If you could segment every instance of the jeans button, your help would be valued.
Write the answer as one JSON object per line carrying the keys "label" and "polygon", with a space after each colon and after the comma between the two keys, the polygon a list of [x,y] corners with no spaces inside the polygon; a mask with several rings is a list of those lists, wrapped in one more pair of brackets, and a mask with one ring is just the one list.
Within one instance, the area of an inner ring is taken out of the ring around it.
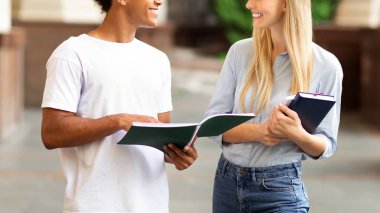
{"label": "jeans button", "polygon": [[242,169],[238,172],[242,175],[244,174],[248,174],[246,173],[248,172]]}

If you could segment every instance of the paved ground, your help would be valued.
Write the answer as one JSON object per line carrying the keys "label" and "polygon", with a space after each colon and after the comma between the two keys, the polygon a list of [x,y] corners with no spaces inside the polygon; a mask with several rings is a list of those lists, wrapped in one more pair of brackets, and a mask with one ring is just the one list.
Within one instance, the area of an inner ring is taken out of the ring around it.
{"label": "paved ground", "polygon": [[[352,213],[361,212],[380,212],[380,132],[373,131],[361,123],[357,115],[350,113],[343,113],[339,141],[339,150],[332,158],[321,161],[308,161],[304,163],[304,179],[307,185],[312,207],[311,212],[319,213],[332,212]],[[43,148],[40,137],[40,109],[27,109],[25,115],[25,122],[15,134],[7,138],[0,140],[0,213],[42,213],[61,212],[65,181],[60,169],[57,151],[48,151]],[[197,162],[189,169],[183,172],[178,172],[172,167],[168,167],[168,173],[170,184],[170,208],[172,213],[206,213],[211,212],[211,201],[214,172],[220,150],[213,142],[207,139],[199,139],[196,145],[200,156]],[[216,73],[195,71],[190,73],[183,69],[176,69],[173,73],[173,99],[174,103],[173,122],[197,122],[201,120],[208,103],[217,75]]]}

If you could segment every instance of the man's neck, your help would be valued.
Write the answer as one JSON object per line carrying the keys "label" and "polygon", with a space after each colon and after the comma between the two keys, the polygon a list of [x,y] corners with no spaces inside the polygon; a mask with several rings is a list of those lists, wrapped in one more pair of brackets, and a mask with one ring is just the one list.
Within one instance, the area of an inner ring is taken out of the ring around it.
{"label": "man's neck", "polygon": [[93,37],[112,42],[121,43],[127,43],[132,41],[135,37],[136,31],[137,31],[137,27],[127,21],[127,17],[125,17],[121,11],[109,11],[100,26],[94,30],[88,33],[88,35]]}

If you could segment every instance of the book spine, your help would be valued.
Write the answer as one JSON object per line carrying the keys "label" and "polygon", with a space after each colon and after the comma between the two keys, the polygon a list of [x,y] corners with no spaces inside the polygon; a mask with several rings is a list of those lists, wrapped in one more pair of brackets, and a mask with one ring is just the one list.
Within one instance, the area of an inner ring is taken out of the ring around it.
{"label": "book spine", "polygon": [[296,108],[297,104],[299,101],[298,101],[301,97],[299,94],[299,92],[295,97],[290,103],[288,107],[293,110],[294,109]]}
{"label": "book spine", "polygon": [[200,124],[198,125],[197,126],[195,130],[193,135],[190,140],[187,144],[186,146],[191,146],[195,139],[197,135],[199,129],[201,125]]}

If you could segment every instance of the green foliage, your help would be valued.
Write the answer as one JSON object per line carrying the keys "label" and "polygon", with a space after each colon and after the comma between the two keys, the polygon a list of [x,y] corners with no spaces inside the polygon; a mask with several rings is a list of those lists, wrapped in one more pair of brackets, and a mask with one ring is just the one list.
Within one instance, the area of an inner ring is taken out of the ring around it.
{"label": "green foliage", "polygon": [[[226,35],[230,42],[233,43],[244,38],[251,37],[252,33],[252,16],[250,11],[245,7],[247,0],[211,0],[215,12],[217,16],[225,28]],[[330,21],[334,14],[337,5],[340,0],[312,0],[312,10],[314,23],[319,23],[326,22]]]}
{"label": "green foliage", "polygon": [[230,42],[235,42],[243,38],[251,37],[252,33],[252,15],[250,11],[245,7],[247,0],[213,0],[213,4],[216,15],[224,26],[226,30],[226,35]]}
{"label": "green foliage", "polygon": [[331,20],[332,19],[335,12],[335,10],[339,1],[340,0],[312,0],[312,9],[313,19],[315,23],[327,22]]}

